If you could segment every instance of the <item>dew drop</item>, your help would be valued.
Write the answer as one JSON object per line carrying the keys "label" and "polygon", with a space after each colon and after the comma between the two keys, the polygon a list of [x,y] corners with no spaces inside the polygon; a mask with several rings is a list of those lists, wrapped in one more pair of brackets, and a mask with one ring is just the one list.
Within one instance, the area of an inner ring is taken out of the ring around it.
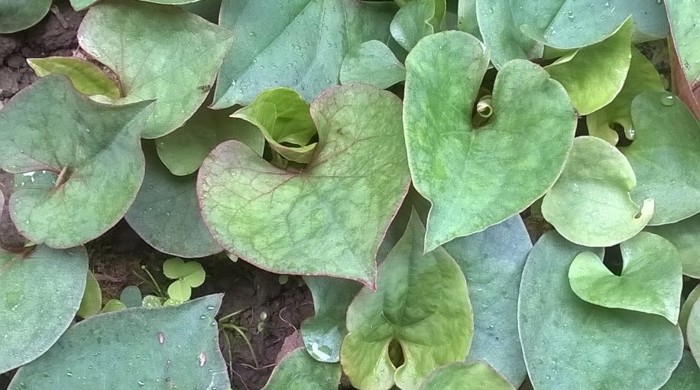
{"label": "dew drop", "polygon": [[660,100],[661,104],[665,106],[672,106],[675,104],[675,100],[673,96],[671,95],[665,95],[667,96],[663,96]]}
{"label": "dew drop", "polygon": [[573,11],[568,11],[567,15],[569,20],[573,21],[575,18]]}

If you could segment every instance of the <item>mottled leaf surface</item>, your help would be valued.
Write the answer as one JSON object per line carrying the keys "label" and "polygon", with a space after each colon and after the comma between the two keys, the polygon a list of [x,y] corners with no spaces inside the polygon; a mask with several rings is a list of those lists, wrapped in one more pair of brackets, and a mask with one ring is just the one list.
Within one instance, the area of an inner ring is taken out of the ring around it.
{"label": "mottled leaf surface", "polygon": [[535,245],[524,267],[519,299],[518,322],[525,360],[531,382],[536,389],[548,389],[567,390],[600,388],[624,390],[635,390],[643,388],[658,388],[666,382],[681,359],[683,343],[680,329],[659,316],[623,310],[604,308],[587,303],[575,295],[569,286],[568,270],[575,257],[580,253],[592,249],[570,243],[555,232],[547,232]]}
{"label": "mottled leaf surface", "polygon": [[[351,49],[373,38],[387,43],[389,36],[389,24],[396,10],[395,5],[387,2],[377,3],[353,1],[319,0],[292,0],[281,2],[274,0],[223,0],[219,25],[231,30],[237,39],[223,63],[215,91],[214,107],[218,109],[250,103],[261,91],[276,87],[288,87],[296,90],[309,102],[327,87],[338,84],[339,71],[344,57]],[[257,20],[265,23],[250,23]]]}
{"label": "mottled leaf surface", "polygon": [[214,239],[202,220],[197,202],[196,189],[196,175],[175,176],[165,167],[159,159],[152,144],[148,143],[145,147],[146,165],[143,183],[131,207],[125,216],[126,221],[147,243],[159,251],[176,256],[191,258],[203,257],[221,252],[222,248]]}
{"label": "mottled leaf surface", "polygon": [[151,111],[149,101],[123,106],[109,106],[96,103],[76,91],[64,76],[52,75],[40,79],[30,87],[15,95],[0,113],[0,167],[6,171],[38,178],[51,174],[53,180],[41,180],[16,189],[10,200],[10,214],[21,234],[35,242],[58,248],[68,248],[79,245],[98,237],[121,219],[135,198],[144,174],[144,158],[140,147],[139,136]]}
{"label": "mottled leaf surface", "polygon": [[678,98],[665,91],[648,91],[637,96],[632,103],[632,116],[635,133],[634,143],[620,150],[627,157],[637,177],[638,185],[632,191],[632,198],[637,202],[647,198],[653,198],[655,205],[654,214],[649,222],[652,226],[677,222],[697,214],[700,210],[700,151],[700,123]]}
{"label": "mottled leaf surface", "polygon": [[286,274],[327,275],[358,280],[371,286],[376,275],[374,258],[383,236],[407,191],[409,176],[402,134],[400,102],[394,95],[371,86],[358,84],[330,89],[311,105],[311,114],[318,130],[319,142],[315,156],[302,171],[287,171],[274,167],[241,143],[230,141],[220,144],[205,161],[198,176],[198,194],[204,219],[214,236],[226,250],[262,268]]}
{"label": "mottled leaf surface", "polygon": [[116,102],[121,104],[153,99],[157,100],[154,111],[141,135],[146,138],[158,138],[179,128],[193,114],[206,98],[207,92],[202,89],[213,84],[220,65],[233,40],[230,32],[180,8],[129,0],[115,2],[102,2],[89,9],[77,33],[81,47],[92,56],[112,69],[119,77],[124,97]]}
{"label": "mottled leaf surface", "polygon": [[670,242],[659,236],[646,232],[640,232],[638,235],[620,244],[623,263],[620,276],[615,275],[604,265],[602,260],[593,252],[583,252],[577,255],[570,266],[568,275],[573,292],[583,300],[599,306],[624,309],[659,315],[664,317],[673,324],[677,324],[680,305],[681,290],[683,285],[682,270],[679,253]]}
{"label": "mottled leaf surface", "polygon": [[312,294],[315,311],[314,316],[303,321],[301,325],[301,335],[308,354],[320,362],[331,363],[339,362],[341,343],[347,333],[346,322],[346,314],[348,307],[362,286],[355,281],[320,276],[316,277],[304,277],[305,282]]}
{"label": "mottled leaf surface", "polygon": [[[487,49],[472,36],[462,32],[451,31],[431,35],[423,39],[409,54],[406,61],[407,72],[404,112],[406,144],[413,183],[418,192],[432,203],[427,223],[426,252],[457,237],[475,233],[500,222],[521,211],[544,194],[559,176],[572,143],[576,121],[574,111],[564,88],[538,66],[523,60],[513,60],[501,69],[496,78],[492,99],[493,115],[485,125],[477,128],[472,124],[472,110],[488,61]],[[456,86],[454,80],[463,80]]]}
{"label": "mottled leaf surface", "polygon": [[619,152],[616,148],[600,138],[585,136],[576,138],[570,155],[563,172],[556,183],[543,199],[542,206],[542,213],[545,219],[554,226],[561,235],[573,242],[594,247],[612,246],[633,237],[644,228],[654,212],[654,200],[646,198],[640,208],[630,197],[630,191],[637,185],[635,173],[623,154]]}
{"label": "mottled leaf surface", "polygon": [[335,363],[326,363],[320,362],[311,357],[304,348],[299,348],[289,354],[276,366],[263,390],[335,390],[338,388],[341,376],[341,368],[339,364]]}
{"label": "mottled leaf surface", "polygon": [[474,334],[467,361],[482,361],[488,363],[514,386],[519,386],[527,376],[517,328],[517,305],[521,273],[532,244],[521,218],[514,216],[481,232],[465,237],[458,238],[444,245],[445,250],[451,255],[460,266],[469,286],[469,295],[474,314]]}
{"label": "mottled leaf surface", "polygon": [[[353,386],[364,389],[390,389],[394,384],[403,389],[416,389],[433,370],[445,364],[463,360],[468,352],[473,333],[473,315],[467,292],[467,285],[458,265],[447,252],[441,248],[423,255],[424,228],[414,212],[404,235],[380,266],[376,291],[365,287],[357,295],[348,309],[347,318],[348,335],[344,339],[341,349],[341,363]],[[400,348],[404,363],[396,368],[390,357],[390,345],[393,341]]]}
{"label": "mottled leaf surface", "polygon": [[363,43],[357,48],[348,53],[343,60],[339,74],[341,84],[348,84],[354,82],[363,82],[385,89],[404,80],[405,78],[405,68],[386,44],[376,40],[372,40]]}
{"label": "mottled leaf surface", "polygon": [[618,94],[622,88],[627,76],[631,60],[631,38],[633,30],[633,23],[631,19],[627,19],[611,36],[602,41],[580,49],[573,53],[561,58],[545,68],[553,78],[561,83],[568,92],[574,106],[580,115],[586,115],[599,109],[611,102]]}
{"label": "mottled leaf surface", "polygon": [[0,374],[30,362],[46,352],[69,326],[79,308],[85,287],[88,268],[87,252],[83,247],[66,250],[58,250],[39,245],[26,255],[7,252],[0,249],[0,322],[2,326],[0,330]]}
{"label": "mottled leaf surface", "polygon": [[635,131],[632,124],[631,109],[632,101],[639,93],[649,90],[660,91],[664,89],[660,76],[651,62],[636,48],[632,46],[630,65],[625,81],[620,91],[611,102],[604,107],[586,116],[586,123],[589,134],[604,139],[613,145],[617,144],[619,136],[615,129],[617,125],[621,126],[628,140],[633,140]]}
{"label": "mottled leaf surface", "polygon": [[583,1],[549,0],[534,2],[527,0],[512,0],[513,14],[517,26],[526,34],[552,47],[567,49],[577,48],[587,46],[601,41],[608,37],[631,15],[635,23],[635,40],[647,40],[664,38],[668,32],[668,22],[663,2],[652,0],[629,1],[625,0],[597,0]]}
{"label": "mottled leaf surface", "polygon": [[216,388],[225,389],[230,387],[226,364],[219,350],[217,324],[214,318],[220,306],[222,295],[211,295],[179,305],[152,309],[144,308],[132,308],[94,316],[71,327],[47,353],[19,370],[9,387],[10,390],[55,388],[60,389],[89,390],[100,388],[139,389],[181,388],[194,389]]}
{"label": "mottled leaf surface", "polygon": [[502,377],[500,376],[498,372],[485,363],[481,362],[475,362],[469,364],[460,362],[450,364],[442,367],[433,372],[420,387],[420,390],[468,389],[469,390],[515,390],[515,387]]}
{"label": "mottled leaf surface", "polygon": [[700,279],[700,214],[672,224],[648,227],[646,230],[663,237],[672,243],[678,251],[681,259],[684,274],[696,279]]}

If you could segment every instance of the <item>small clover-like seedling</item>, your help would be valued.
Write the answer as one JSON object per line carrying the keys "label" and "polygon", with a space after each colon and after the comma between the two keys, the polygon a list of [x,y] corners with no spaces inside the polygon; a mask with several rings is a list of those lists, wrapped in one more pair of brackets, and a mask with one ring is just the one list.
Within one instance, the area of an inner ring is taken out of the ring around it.
{"label": "small clover-like seedling", "polygon": [[201,286],[204,282],[206,274],[201,264],[195,261],[185,262],[179,258],[170,258],[163,263],[163,272],[166,277],[175,280],[169,286],[167,290],[170,301],[184,302],[190,299],[191,295],[191,289]]}

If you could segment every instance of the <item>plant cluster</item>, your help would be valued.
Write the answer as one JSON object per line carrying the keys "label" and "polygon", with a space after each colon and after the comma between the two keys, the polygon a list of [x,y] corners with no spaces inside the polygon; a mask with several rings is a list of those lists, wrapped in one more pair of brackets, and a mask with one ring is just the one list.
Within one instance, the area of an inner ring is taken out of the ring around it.
{"label": "plant cluster", "polygon": [[[357,389],[517,389],[527,378],[535,389],[698,389],[700,380],[700,216],[700,28],[700,7],[692,0],[491,1],[485,0],[255,0],[70,0],[76,10],[88,9],[77,36],[87,58],[35,58],[28,61],[41,79],[15,96],[0,112],[0,169],[15,174],[14,190],[7,203],[12,221],[27,241],[25,247],[0,249],[0,374],[19,367],[9,389],[179,388],[228,389],[231,383],[218,344],[218,326],[244,334],[225,317],[216,322],[221,294],[188,300],[205,275],[200,263],[182,261],[223,252],[271,272],[303,276],[314,298],[315,314],[301,325],[304,346],[287,356],[275,369],[265,389],[337,389],[343,373]],[[85,244],[101,235],[123,218],[151,247],[177,257],[166,262],[162,270],[173,283],[147,303],[136,289],[102,309],[97,282],[89,275]],[[27,29],[49,11],[51,0],[0,1],[0,33]],[[667,39],[658,45],[671,56],[671,78],[665,80],[638,47],[641,42]],[[526,210],[553,226],[533,244],[519,214]]]}

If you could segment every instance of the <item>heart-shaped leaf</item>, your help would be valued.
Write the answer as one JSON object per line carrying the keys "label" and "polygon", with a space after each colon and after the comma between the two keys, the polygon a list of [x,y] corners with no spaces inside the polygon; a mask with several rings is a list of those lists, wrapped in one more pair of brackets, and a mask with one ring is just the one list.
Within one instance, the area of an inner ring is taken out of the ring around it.
{"label": "heart-shaped leaf", "polygon": [[457,389],[482,390],[515,390],[515,387],[499,375],[500,374],[488,365],[482,362],[466,363],[459,362],[447,365],[440,368],[433,372],[421,386],[419,390],[434,390]]}
{"label": "heart-shaped leaf", "polygon": [[485,44],[489,47],[491,54],[491,61],[496,68],[500,69],[509,61],[515,59],[523,59],[538,58],[542,56],[543,45],[523,34],[515,25],[512,14],[512,8],[509,1],[474,0],[476,16],[478,20],[478,28]]}
{"label": "heart-shaped leaf", "polygon": [[[451,31],[432,35],[423,39],[409,54],[406,61],[407,72],[404,112],[406,142],[414,187],[433,204],[427,221],[426,252],[457,237],[474,233],[500,222],[524,209],[542,195],[554,182],[561,171],[572,142],[577,119],[565,90],[542,69],[525,60],[514,60],[505,65],[497,75],[492,98],[493,115],[487,124],[477,128],[471,122],[473,105],[488,63],[488,57],[482,44],[467,33]],[[455,86],[455,80],[461,80],[462,85]]]}
{"label": "heart-shaped leaf", "polygon": [[286,88],[277,88],[262,92],[251,104],[236,111],[231,117],[243,119],[258,127],[270,145],[275,151],[288,160],[300,163],[309,163],[317,143],[310,143],[311,138],[316,134],[316,128],[309,111],[309,105],[296,91]]}
{"label": "heart-shaped leaf", "polygon": [[497,225],[492,226],[481,232],[465,237],[458,238],[444,245],[445,250],[451,255],[460,266],[469,286],[469,295],[474,313],[474,334],[467,362],[483,361],[487,363],[517,387],[525,380],[526,372],[517,327],[517,303],[521,273],[527,256],[532,247],[530,239],[521,218],[516,215]]}
{"label": "heart-shaped leaf", "polygon": [[111,79],[98,67],[94,64],[86,60],[75,57],[47,57],[41,58],[27,59],[27,62],[32,68],[38,76],[42,77],[52,74],[61,74],[69,78],[77,90],[86,95],[103,95],[115,100],[120,97],[120,93],[118,85]]}
{"label": "heart-shaped leaf", "polygon": [[658,388],[666,382],[681,359],[683,342],[680,329],[659,316],[631,311],[605,308],[587,303],[575,295],[569,286],[568,269],[578,254],[592,249],[571,244],[555,232],[548,232],[535,244],[524,267],[519,297],[518,322],[525,360],[532,385],[536,389],[600,389],[633,390]]}
{"label": "heart-shaped leaf", "polygon": [[660,390],[696,390],[700,381],[700,369],[694,359],[690,351],[684,350],[682,359],[678,366],[677,366],[668,382],[661,387]]}
{"label": "heart-shaped leaf", "polygon": [[188,301],[191,297],[192,288],[182,279],[178,279],[170,284],[167,289],[169,299],[163,304],[166,305],[171,302],[174,306],[175,305]]}
{"label": "heart-shaped leaf", "polygon": [[206,98],[208,92],[202,89],[213,84],[218,69],[233,40],[230,32],[182,9],[130,0],[115,2],[103,2],[90,8],[79,29],[78,36],[81,47],[96,59],[110,67],[119,76],[124,97],[116,102],[121,104],[145,100],[156,99],[155,109],[142,134],[146,138],[158,138],[179,128],[193,114]]}
{"label": "heart-shaped leaf", "polygon": [[542,204],[542,213],[545,219],[555,227],[559,233],[572,242],[593,247],[611,246],[631,238],[641,231],[651,218],[654,211],[654,199],[646,199],[640,208],[630,197],[630,192],[636,185],[635,173],[624,155],[613,146],[599,138],[587,136],[576,138],[570,156],[560,177],[544,198]]}
{"label": "heart-shaped leaf", "polygon": [[198,287],[202,285],[206,275],[203,268],[199,262],[195,261],[186,262],[179,258],[170,258],[163,263],[163,272],[166,277],[170,279],[180,279],[188,286],[192,288]]}
{"label": "heart-shaped leaf", "polygon": [[396,14],[391,23],[390,28],[392,36],[406,51],[411,51],[420,39],[441,30],[441,25],[445,14],[446,4],[445,0],[412,0],[406,2]]}
{"label": "heart-shaped leaf", "polygon": [[217,325],[214,317],[220,307],[222,295],[210,295],[181,305],[154,309],[135,308],[94,316],[71,327],[52,348],[38,359],[20,369],[9,386],[10,390],[56,388],[80,390],[103,388],[128,389],[182,388],[189,389],[200,389],[211,388],[226,389],[230,387],[226,365],[219,351]]}
{"label": "heart-shaped leaf", "polygon": [[145,174],[142,185],[131,207],[125,215],[125,219],[134,230],[150,245],[159,251],[176,256],[191,258],[203,257],[221,252],[222,248],[214,239],[202,221],[197,203],[196,190],[196,176],[192,175],[184,177],[172,175],[157,157],[153,145],[144,143],[146,160]]}
{"label": "heart-shaped leaf", "polygon": [[624,84],[614,100],[604,107],[586,116],[586,123],[589,134],[604,139],[614,145],[618,142],[618,134],[615,127],[620,125],[629,141],[634,138],[631,114],[631,107],[632,101],[637,94],[649,90],[663,90],[663,84],[659,74],[652,63],[636,48],[632,46],[630,65]]}
{"label": "heart-shaped leaf", "polygon": [[139,136],[146,120],[151,113],[149,101],[118,107],[98,104],[76,91],[65,77],[52,75],[40,79],[30,87],[17,94],[0,113],[0,167],[8,172],[19,173],[45,170],[53,175],[52,180],[17,188],[10,200],[10,210],[14,223],[22,234],[34,242],[57,248],[69,248],[94,239],[116,224],[130,206],[142,182],[144,171],[144,159],[140,147]]}
{"label": "heart-shaped leaf", "polygon": [[697,299],[693,305],[689,315],[687,325],[686,332],[687,338],[687,342],[698,366],[700,366],[700,299]]}
{"label": "heart-shaped leaf", "polygon": [[368,85],[357,85],[334,88],[327,92],[311,105],[311,114],[318,130],[319,141],[315,156],[301,172],[283,171],[269,164],[244,145],[235,141],[228,141],[218,146],[204,162],[198,177],[198,194],[205,222],[216,239],[228,251],[262,268],[281,273],[327,275],[359,280],[372,285],[376,272],[374,258],[383,235],[406,193],[409,180],[400,117],[401,105],[396,96]]}
{"label": "heart-shaped leaf", "polygon": [[265,144],[265,139],[261,132],[253,125],[246,121],[229,117],[235,110],[211,110],[203,105],[182,127],[156,140],[156,144],[158,155],[161,160],[174,175],[185,176],[197,171],[205,158],[218,144],[224,141],[233,139],[243,142],[258,154],[262,156]]}
{"label": "heart-shaped leaf", "polygon": [[88,270],[86,280],[85,290],[76,315],[84,319],[90,317],[99,313],[102,308],[102,292],[100,286],[92,272]]}
{"label": "heart-shaped leaf", "polygon": [[317,389],[321,390],[328,389],[337,389],[341,378],[341,368],[339,364],[335,364],[323,363],[316,360],[309,355],[304,348],[299,348],[289,354],[276,366],[263,390],[298,390]]}
{"label": "heart-shaped leaf", "polygon": [[[309,102],[327,87],[337,84],[342,60],[350,50],[369,40],[376,39],[386,43],[389,38],[389,24],[397,8],[389,2],[371,2],[324,0],[289,0],[282,2],[275,0],[261,0],[242,3],[232,0],[223,0],[220,16],[220,25],[231,30],[237,39],[223,63],[216,87],[213,108],[220,109],[238,104],[247,105],[262,91],[276,87],[289,87],[295,89]],[[243,20],[264,20],[265,23],[242,23]]]}
{"label": "heart-shaped leaf", "polygon": [[88,264],[87,251],[81,247],[68,250],[56,250],[40,245],[27,254],[8,253],[0,249],[0,335],[0,374],[30,362],[46,352],[69,326],[78,310],[85,287]]}
{"label": "heart-shaped leaf", "polygon": [[574,106],[580,115],[586,115],[599,109],[611,102],[618,94],[622,88],[630,68],[631,48],[631,38],[633,30],[633,21],[628,18],[612,35],[602,41],[580,49],[573,53],[565,56],[546,67],[552,78],[560,82],[568,92]]}
{"label": "heart-shaped leaf", "polygon": [[346,325],[346,310],[361,287],[357,282],[347,280],[325,277],[306,277],[304,279],[313,297],[315,312],[314,316],[303,321],[301,325],[301,333],[304,344],[309,355],[320,362],[331,363],[339,362],[341,344],[344,337],[347,333]]}
{"label": "heart-shaped leaf", "polygon": [[513,14],[516,24],[525,34],[550,46],[565,49],[584,47],[602,41],[614,33],[618,26],[631,15],[635,23],[635,36],[637,40],[663,39],[668,33],[668,23],[663,3],[656,0],[623,1],[598,0],[584,1],[550,0],[539,1],[535,3],[528,0],[512,0]]}
{"label": "heart-shaped leaf", "polygon": [[52,4],[52,0],[25,0],[21,1],[11,0],[0,0],[0,34],[8,34],[26,29],[36,24],[47,15]]}
{"label": "heart-shaped leaf", "polygon": [[621,275],[614,275],[596,254],[591,252],[583,252],[577,255],[571,264],[568,275],[573,292],[582,299],[590,303],[604,307],[625,309],[664,316],[673,324],[677,323],[680,306],[680,297],[683,283],[682,276],[682,269],[678,252],[670,242],[659,236],[646,232],[640,232],[638,235],[620,244],[623,263]]}
{"label": "heart-shaped leaf", "polygon": [[349,52],[344,58],[341,67],[339,77],[341,84],[347,84],[355,82],[363,82],[385,89],[404,80],[405,78],[405,68],[386,44],[376,40],[372,40],[363,43],[357,48]]}
{"label": "heart-shaped leaf", "polygon": [[673,244],[679,253],[684,274],[696,279],[700,279],[700,213],[692,217],[673,224],[650,227],[645,229],[664,238]]}
{"label": "heart-shaped leaf", "polygon": [[654,226],[681,221],[700,212],[700,154],[695,152],[700,149],[700,123],[680,100],[667,92],[648,91],[637,96],[632,103],[632,118],[635,131],[634,142],[629,146],[620,149],[628,159],[637,177],[638,185],[632,192],[632,198],[636,201],[647,198],[653,198],[655,203],[655,211],[649,223]]}
{"label": "heart-shaped leaf", "polygon": [[[353,386],[363,389],[388,389],[394,384],[403,389],[416,389],[433,370],[447,363],[463,360],[468,352],[473,332],[473,317],[465,279],[454,259],[441,248],[423,255],[423,239],[425,231],[417,215],[414,212],[404,235],[380,266],[376,291],[364,287],[357,295],[348,309],[347,316],[348,335],[344,339],[341,349],[341,363]],[[396,350],[404,363],[398,363],[390,357]]]}

